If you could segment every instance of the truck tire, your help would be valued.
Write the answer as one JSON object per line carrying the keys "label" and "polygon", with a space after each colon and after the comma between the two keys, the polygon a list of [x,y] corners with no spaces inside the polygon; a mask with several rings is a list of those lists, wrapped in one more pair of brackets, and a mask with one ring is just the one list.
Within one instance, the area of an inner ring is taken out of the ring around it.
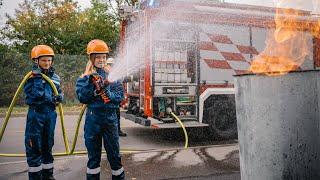
{"label": "truck tire", "polygon": [[203,122],[209,124],[208,130],[209,134],[209,135],[214,137],[214,139],[233,139],[237,138],[237,127],[236,112],[235,95],[233,94],[219,94],[217,95],[212,95],[207,99],[206,99],[204,103],[204,107]]}

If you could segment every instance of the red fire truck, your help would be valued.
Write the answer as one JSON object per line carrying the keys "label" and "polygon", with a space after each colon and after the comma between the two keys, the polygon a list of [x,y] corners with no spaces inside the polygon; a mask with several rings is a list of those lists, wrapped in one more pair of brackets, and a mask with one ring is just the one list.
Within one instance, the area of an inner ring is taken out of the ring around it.
{"label": "red fire truck", "polygon": [[[128,99],[127,107],[128,111],[122,115],[140,124],[154,128],[176,128],[180,127],[173,119],[168,112],[173,111],[183,122],[186,127],[207,127],[214,135],[224,138],[235,137],[237,132],[236,112],[233,81],[233,75],[246,72],[250,66],[250,62],[264,49],[266,37],[269,30],[275,27],[274,19],[275,9],[268,7],[264,7],[224,3],[213,3],[209,1],[173,0],[149,1],[141,2],[133,11],[129,10],[127,15],[122,22],[120,49],[124,58],[128,62],[136,57],[143,65],[126,85],[126,95]],[[314,69],[320,66],[319,57],[319,40],[309,35],[309,44],[313,49],[300,69]],[[300,18],[307,18],[311,15],[307,12]],[[305,34],[311,34],[307,30]]]}

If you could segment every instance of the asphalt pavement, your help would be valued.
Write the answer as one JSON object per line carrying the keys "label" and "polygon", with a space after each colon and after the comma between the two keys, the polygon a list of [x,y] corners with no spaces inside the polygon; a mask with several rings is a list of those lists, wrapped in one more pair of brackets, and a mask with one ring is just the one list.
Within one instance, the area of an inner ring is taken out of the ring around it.
{"label": "asphalt pavement", "polygon": [[[189,145],[193,148],[185,149],[182,148],[184,144],[184,137],[180,129],[172,130],[165,130],[153,129],[139,125],[125,119],[121,119],[121,127],[129,136],[120,138],[120,145],[121,149],[139,151],[139,152],[122,155],[127,179],[230,179],[235,180],[240,179],[239,166],[238,144],[234,141],[217,141],[213,140],[209,137],[190,139]],[[3,139],[0,145],[0,153],[24,153],[24,137],[25,117],[12,117],[9,122]],[[87,155],[72,155],[74,156],[58,157],[55,158],[55,177],[58,179],[85,179]],[[27,166],[24,157],[0,157],[0,179],[26,179],[27,175]],[[65,124],[69,143],[71,146],[75,130],[77,115],[65,115]],[[57,119],[54,152],[64,152],[65,149],[62,136],[60,121]],[[104,153],[101,165],[102,168],[101,179],[109,179],[111,172]],[[83,135],[83,120],[82,122],[76,147],[76,151],[85,150]],[[199,131],[192,130],[188,133],[199,133]],[[3,118],[0,118],[1,124],[3,123]]]}

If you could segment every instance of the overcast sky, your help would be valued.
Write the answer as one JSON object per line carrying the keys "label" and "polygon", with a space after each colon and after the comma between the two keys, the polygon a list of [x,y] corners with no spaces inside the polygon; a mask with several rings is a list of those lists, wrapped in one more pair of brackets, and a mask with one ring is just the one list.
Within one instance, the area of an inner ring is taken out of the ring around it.
{"label": "overcast sky", "polygon": [[[2,0],[3,4],[0,8],[0,25],[4,23],[5,21],[5,13],[12,14],[10,15],[14,14],[14,9],[17,8],[19,3],[23,1],[24,0]],[[235,3],[246,4],[264,6],[269,6],[274,7],[276,2],[280,0],[225,0],[225,2],[230,2]],[[311,2],[318,2],[318,7],[320,4],[320,0],[292,0],[297,2],[299,3],[292,3],[288,6],[299,7],[306,10],[313,10],[313,3]],[[82,8],[85,8],[90,6],[90,0],[76,0]],[[285,0],[288,1],[290,0]]]}

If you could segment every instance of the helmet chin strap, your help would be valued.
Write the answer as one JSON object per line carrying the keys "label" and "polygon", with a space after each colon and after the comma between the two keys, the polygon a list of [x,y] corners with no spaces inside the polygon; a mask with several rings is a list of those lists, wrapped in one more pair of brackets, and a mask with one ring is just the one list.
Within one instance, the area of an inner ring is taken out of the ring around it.
{"label": "helmet chin strap", "polygon": [[94,60],[91,60],[92,65],[95,70],[99,68],[95,66]]}
{"label": "helmet chin strap", "polygon": [[40,70],[41,69],[42,69],[39,64],[39,59],[35,59],[34,62]]}

